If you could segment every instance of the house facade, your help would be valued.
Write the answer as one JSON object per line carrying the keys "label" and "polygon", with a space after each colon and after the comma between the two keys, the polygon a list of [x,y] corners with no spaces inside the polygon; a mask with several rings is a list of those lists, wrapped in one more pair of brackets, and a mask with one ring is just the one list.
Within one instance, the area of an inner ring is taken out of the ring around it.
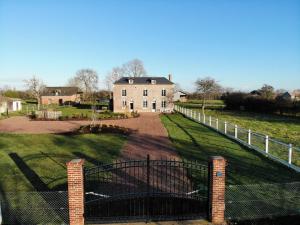
{"label": "house facade", "polygon": [[171,75],[169,75],[168,79],[164,77],[123,77],[115,82],[113,86],[113,111],[116,112],[154,112],[166,112],[173,111],[174,84],[171,80]]}
{"label": "house facade", "polygon": [[40,100],[41,104],[46,105],[53,104],[57,104],[61,105],[67,103],[79,103],[81,100],[81,91],[76,87],[46,87],[43,92],[40,98]]}

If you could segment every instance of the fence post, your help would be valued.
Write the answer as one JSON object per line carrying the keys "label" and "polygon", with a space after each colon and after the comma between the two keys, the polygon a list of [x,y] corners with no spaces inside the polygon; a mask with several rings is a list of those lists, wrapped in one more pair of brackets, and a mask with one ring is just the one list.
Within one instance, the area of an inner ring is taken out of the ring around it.
{"label": "fence post", "polygon": [[248,133],[248,145],[251,145],[251,130],[249,128]]}
{"label": "fence post", "polygon": [[288,155],[289,153],[288,158],[288,163],[291,164],[292,164],[292,144],[289,144],[289,151]]}
{"label": "fence post", "polygon": [[203,116],[203,122],[205,125],[206,120],[205,122],[206,118],[204,113]]}
{"label": "fence post", "polygon": [[210,115],[209,118],[209,125],[211,126],[212,119]]}
{"label": "fence post", "polygon": [[238,128],[236,124],[234,127],[234,136],[237,140],[238,134]]}
{"label": "fence post", "polygon": [[210,178],[209,185],[210,183],[209,190],[209,217],[210,221],[214,224],[223,224],[225,219],[225,173],[226,161],[223,157],[219,156],[213,156],[210,160],[210,167],[209,165],[210,172],[209,176]]}
{"label": "fence post", "polygon": [[219,127],[219,122],[217,118],[216,120],[216,128],[218,131]]}
{"label": "fence post", "polygon": [[265,152],[268,153],[269,149],[269,138],[267,134],[265,137]]}
{"label": "fence post", "polygon": [[199,111],[198,116],[198,121],[201,122],[201,113]]}
{"label": "fence post", "polygon": [[227,122],[225,120],[224,125],[224,133],[227,134]]}
{"label": "fence post", "polygon": [[67,169],[68,191],[69,213],[69,221],[70,225],[84,225],[84,179],[83,168],[84,160],[82,159],[75,159],[67,163]]}

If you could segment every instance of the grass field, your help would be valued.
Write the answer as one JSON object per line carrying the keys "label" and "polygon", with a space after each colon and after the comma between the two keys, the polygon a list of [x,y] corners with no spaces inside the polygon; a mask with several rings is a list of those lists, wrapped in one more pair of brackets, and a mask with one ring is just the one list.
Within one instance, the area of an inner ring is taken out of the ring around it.
{"label": "grass field", "polygon": [[[236,124],[240,127],[247,129],[250,129],[255,132],[261,133],[282,141],[286,143],[291,143],[296,146],[300,148],[300,118],[296,117],[285,116],[266,114],[248,112],[240,111],[218,110],[212,110],[208,109],[205,111],[207,116],[211,116],[231,123]],[[192,109],[195,110],[201,111],[200,107]],[[189,108],[193,108],[186,105],[182,106]]]}
{"label": "grass field", "polygon": [[208,160],[210,156],[219,155],[225,157],[228,162],[228,169],[229,171],[227,180],[228,184],[238,184],[261,183],[278,182],[278,183],[294,181],[300,181],[300,174],[297,173],[290,170],[285,167],[274,162],[257,153],[247,149],[202,125],[192,121],[179,114],[172,114],[170,115],[162,115],[161,119],[167,130],[175,148],[176,148],[183,159],[204,161]]}
{"label": "grass field", "polygon": [[107,163],[117,158],[123,145],[126,140],[125,136],[113,134],[97,134],[72,135],[67,136],[63,135],[45,134],[7,134],[1,133],[0,138],[0,191],[7,192],[40,190],[38,191],[59,190],[66,190],[66,162],[75,158],[84,158],[88,159],[84,165],[91,166],[99,162]]}
{"label": "grass field", "polygon": [[[177,105],[190,108],[197,109],[202,108],[203,102],[202,100],[189,100],[186,102],[180,102],[176,103]],[[208,109],[223,109],[225,106],[225,104],[223,100],[207,100],[205,104],[205,108]]]}

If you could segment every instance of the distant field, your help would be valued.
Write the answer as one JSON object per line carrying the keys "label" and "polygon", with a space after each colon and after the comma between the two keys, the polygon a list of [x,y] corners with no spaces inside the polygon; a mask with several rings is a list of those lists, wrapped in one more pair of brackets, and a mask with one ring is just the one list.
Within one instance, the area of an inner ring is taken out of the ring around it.
{"label": "distant field", "polygon": [[[210,109],[222,109],[226,106],[225,105],[223,101],[224,100],[207,100],[205,104],[205,108]],[[190,108],[202,108],[203,102],[202,100],[188,100],[187,102],[181,103],[182,102],[176,103],[176,104],[180,106],[184,106]]]}
{"label": "distant field", "polygon": [[178,152],[183,159],[204,161],[208,160],[210,156],[219,155],[225,157],[228,162],[229,166],[227,167],[229,171],[227,180],[229,184],[269,183],[280,183],[294,181],[300,181],[300,174],[296,173],[277,163],[267,159],[266,157],[247,149],[223,136],[202,125],[190,120],[179,114],[173,114],[171,115],[165,115],[161,116],[161,119],[166,128],[173,143]]}
{"label": "distant field", "polygon": [[[240,111],[218,110],[214,110],[208,109],[205,111],[207,116],[212,116],[219,119],[227,121],[231,123],[236,124],[240,127],[247,129],[251,129],[252,131],[264,134],[287,143],[291,143],[296,146],[300,147],[300,118],[296,117],[283,116],[267,114],[256,113]],[[191,107],[187,104],[182,106],[196,110],[201,111],[201,107]]]}
{"label": "distant field", "polygon": [[39,190],[66,190],[66,162],[75,158],[84,158],[88,159],[85,164],[87,166],[92,166],[96,163],[107,163],[112,161],[118,157],[121,149],[126,140],[125,136],[114,134],[98,134],[70,135],[38,134],[7,134],[1,133],[0,138],[0,192],[30,191]]}

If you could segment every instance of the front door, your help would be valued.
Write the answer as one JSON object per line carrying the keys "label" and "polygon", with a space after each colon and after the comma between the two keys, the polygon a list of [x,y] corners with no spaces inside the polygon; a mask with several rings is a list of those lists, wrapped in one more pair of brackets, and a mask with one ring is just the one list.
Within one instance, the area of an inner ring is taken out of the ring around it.
{"label": "front door", "polygon": [[152,112],[156,112],[156,102],[152,102]]}
{"label": "front door", "polygon": [[134,111],[134,106],[133,102],[130,102],[130,111]]}

